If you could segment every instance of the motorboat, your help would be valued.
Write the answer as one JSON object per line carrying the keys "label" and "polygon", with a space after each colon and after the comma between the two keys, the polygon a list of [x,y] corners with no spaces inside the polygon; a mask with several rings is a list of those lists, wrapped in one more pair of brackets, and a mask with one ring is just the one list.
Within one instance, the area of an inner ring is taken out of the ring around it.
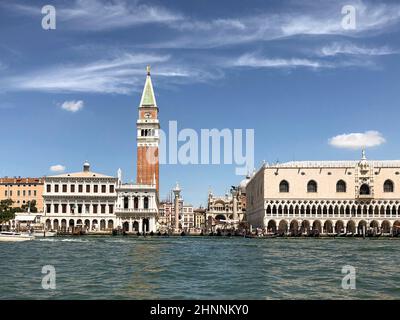
{"label": "motorboat", "polygon": [[27,233],[9,232],[0,232],[0,242],[6,242],[4,241],[11,242],[17,242],[33,240],[36,238],[32,235]]}
{"label": "motorboat", "polygon": [[57,232],[55,231],[38,230],[34,230],[32,234],[36,237],[53,237],[57,235]]}

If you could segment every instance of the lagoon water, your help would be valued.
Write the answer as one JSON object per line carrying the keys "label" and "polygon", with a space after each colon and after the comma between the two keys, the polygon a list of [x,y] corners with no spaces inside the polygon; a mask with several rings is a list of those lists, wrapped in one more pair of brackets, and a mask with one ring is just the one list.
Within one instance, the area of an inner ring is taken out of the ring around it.
{"label": "lagoon water", "polygon": [[[0,299],[353,299],[400,299],[400,239],[359,239],[355,238],[325,239],[308,238],[274,239],[259,239],[208,237],[87,237],[48,238],[20,243],[0,243]],[[345,264],[356,267],[356,290],[342,290],[342,268]],[[46,290],[42,289],[42,269],[43,265],[54,265],[56,272],[56,290]]]}

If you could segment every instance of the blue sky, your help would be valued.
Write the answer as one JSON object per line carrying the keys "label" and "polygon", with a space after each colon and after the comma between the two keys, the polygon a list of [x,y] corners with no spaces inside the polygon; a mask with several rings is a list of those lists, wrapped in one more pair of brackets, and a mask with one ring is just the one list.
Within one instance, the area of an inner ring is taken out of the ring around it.
{"label": "blue sky", "polygon": [[[361,146],[368,146],[367,157],[373,159],[400,159],[399,109],[400,39],[400,4],[395,1],[226,1],[128,1],[74,0],[69,1],[46,1],[57,9],[57,30],[43,30],[41,26],[43,1],[1,1],[0,6],[0,132],[1,138],[0,176],[37,176],[54,174],[50,167],[61,164],[68,171],[79,171],[84,160],[90,160],[93,170],[112,175],[122,167],[125,181],[133,181],[136,177],[135,121],[147,64],[152,65],[152,77],[160,113],[161,126],[166,129],[170,120],[178,120],[178,129],[192,128],[198,131],[203,128],[255,129],[255,167],[259,167],[264,159],[268,162],[298,160],[359,159]],[[185,201],[204,206],[209,186],[216,194],[224,194],[232,184],[236,184],[243,178],[235,175],[235,165],[161,165],[160,172],[162,199],[177,180],[182,185]],[[341,26],[343,5],[353,5],[356,9],[356,28],[348,31]]]}

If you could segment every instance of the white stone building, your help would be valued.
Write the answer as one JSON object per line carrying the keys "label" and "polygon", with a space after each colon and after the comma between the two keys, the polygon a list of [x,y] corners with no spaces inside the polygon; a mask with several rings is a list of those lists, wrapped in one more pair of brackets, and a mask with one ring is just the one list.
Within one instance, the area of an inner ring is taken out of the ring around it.
{"label": "white stone building", "polygon": [[269,165],[265,164],[254,174],[246,186],[247,204],[247,220],[253,227],[264,228],[269,232],[297,234],[306,234],[313,232],[325,234],[336,233],[347,233],[358,234],[367,232],[382,233],[398,233],[400,226],[400,161],[396,160],[371,161],[366,159],[364,151],[361,160],[356,161],[300,161]]}
{"label": "white stone building", "polygon": [[156,223],[158,214],[158,201],[156,185],[155,183],[150,185],[140,184],[123,184],[121,178],[121,171],[119,170],[118,176],[116,209],[115,210],[118,225],[126,232],[138,233],[136,232],[144,233],[155,232],[157,231],[157,227]]}
{"label": "white stone building", "polygon": [[48,176],[44,178],[44,190],[43,194],[44,206],[44,212],[43,219],[47,229],[52,229],[64,232],[72,232],[78,226],[87,231],[110,231],[118,226],[115,211],[115,207],[117,196],[116,190],[117,182],[117,178],[90,171],[90,165],[86,161],[81,172],[60,174],[61,175]]}

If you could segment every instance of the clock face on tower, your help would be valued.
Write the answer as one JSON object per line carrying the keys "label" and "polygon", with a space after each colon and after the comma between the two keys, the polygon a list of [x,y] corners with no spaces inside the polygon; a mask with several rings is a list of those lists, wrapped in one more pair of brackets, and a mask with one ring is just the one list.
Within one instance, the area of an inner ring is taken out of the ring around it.
{"label": "clock face on tower", "polygon": [[147,118],[145,119],[151,118],[151,113],[147,112],[144,114],[144,118]]}

